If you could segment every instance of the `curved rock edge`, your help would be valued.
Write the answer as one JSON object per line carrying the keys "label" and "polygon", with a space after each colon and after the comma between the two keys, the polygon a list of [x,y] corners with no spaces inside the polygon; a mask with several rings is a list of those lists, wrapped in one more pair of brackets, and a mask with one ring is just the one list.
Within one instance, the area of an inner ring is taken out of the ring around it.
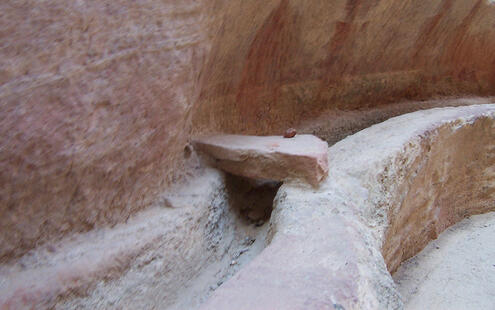
{"label": "curved rock edge", "polygon": [[[275,199],[271,222],[271,241],[264,251],[230,280],[220,287],[201,309],[403,309],[403,303],[389,271],[394,271],[401,262],[416,253],[446,228],[466,216],[495,210],[493,184],[495,161],[495,104],[433,109],[403,115],[373,126],[343,140],[329,148],[329,160],[330,174],[317,190],[299,183],[285,183],[280,189]],[[447,179],[436,183],[435,193],[439,195],[433,203],[418,205],[422,200],[417,198],[432,194],[419,191],[418,183],[431,184],[441,176]],[[453,180],[448,176],[459,177],[459,173],[448,170],[449,166],[460,168],[467,164],[476,171],[466,174],[467,179]],[[469,189],[477,188],[470,199],[465,198],[452,183],[464,181]],[[406,220],[414,213],[422,214],[425,226],[414,229],[419,219]],[[463,206],[441,205],[449,200],[461,196]],[[467,160],[478,159],[471,162],[455,157],[462,150]],[[444,173],[436,177],[431,167],[436,167]],[[470,147],[468,151],[459,149],[456,145]],[[441,193],[443,188],[454,192]],[[443,157],[441,147],[447,147]]]}
{"label": "curved rock edge", "polygon": [[[421,171],[429,170],[428,161],[415,159],[432,158],[421,154],[435,154],[435,146],[442,145],[443,137],[469,136],[472,132],[483,133],[479,145],[493,153],[495,104],[456,108],[436,109],[403,115],[361,131],[329,148],[330,175],[318,189],[298,181],[286,182],[278,192],[270,225],[269,244],[266,249],[232,279],[221,286],[203,307],[250,309],[356,309],[401,308],[402,302],[388,270],[393,270],[394,265],[421,248],[423,243],[442,231],[444,225],[468,215],[460,212],[445,222],[437,221],[438,226],[430,225],[425,238],[415,237],[406,241],[412,252],[408,253],[402,239],[393,239],[394,235],[403,236],[400,231],[391,234],[393,223],[398,223],[403,213],[396,210],[408,210],[415,205],[412,198],[399,193],[412,192],[415,183],[406,181],[432,178],[434,174],[418,174],[413,178],[407,172],[423,167]],[[155,304],[174,293],[164,283],[186,283],[191,275],[183,274],[181,268],[198,269],[221,256],[229,242],[225,229],[231,229],[224,214],[228,210],[222,173],[210,171],[190,185],[160,201],[158,210],[150,210],[116,227],[71,237],[68,242],[42,247],[35,252],[33,257],[27,256],[12,266],[0,266],[0,308],[39,307],[54,307],[69,299],[87,295],[98,284],[113,285],[112,280],[119,279],[130,272],[146,277],[162,270],[164,266],[177,266],[158,284],[152,278],[141,284],[161,293],[154,299]],[[472,204],[471,213],[479,213],[494,209],[489,205]],[[179,269],[174,257],[188,251],[186,264]],[[488,175],[495,164],[492,157],[484,157]],[[194,240],[192,252],[179,245]],[[491,152],[470,152],[466,155],[486,154]],[[480,179],[474,185],[488,180]],[[214,230],[220,224],[222,230]]]}

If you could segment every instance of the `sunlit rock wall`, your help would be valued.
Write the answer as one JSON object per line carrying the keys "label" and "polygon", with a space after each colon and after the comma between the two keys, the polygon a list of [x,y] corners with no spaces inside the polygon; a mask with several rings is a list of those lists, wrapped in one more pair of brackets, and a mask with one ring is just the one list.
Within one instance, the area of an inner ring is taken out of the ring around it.
{"label": "sunlit rock wall", "polygon": [[495,94],[495,7],[484,0],[402,1],[343,0],[321,1],[283,0],[128,1],[11,1],[0,2],[0,261],[15,256],[50,238],[126,220],[130,214],[152,203],[156,195],[185,172],[184,147],[192,134],[216,131],[239,133],[273,134],[329,109],[357,109],[413,98],[418,99],[440,95]]}
{"label": "sunlit rock wall", "polygon": [[194,119],[196,126],[238,132],[263,133],[281,130],[289,124],[297,124],[300,119],[312,117],[327,109],[356,109],[406,99],[418,99],[441,95],[472,94],[493,94],[495,89],[495,6],[484,0],[385,1],[357,0],[309,1],[275,0],[271,1],[219,1],[210,20],[211,25],[212,49],[203,72],[204,80]]}

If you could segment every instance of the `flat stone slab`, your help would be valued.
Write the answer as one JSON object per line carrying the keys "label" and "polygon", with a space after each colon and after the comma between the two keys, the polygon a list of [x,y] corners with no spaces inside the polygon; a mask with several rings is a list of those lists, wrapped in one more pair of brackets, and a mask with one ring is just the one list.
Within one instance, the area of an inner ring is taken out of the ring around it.
{"label": "flat stone slab", "polygon": [[319,184],[328,174],[328,146],[326,142],[312,135],[297,135],[292,138],[285,138],[281,136],[254,136],[232,135],[217,135],[199,138],[194,143],[196,149],[212,157],[216,167],[233,174],[253,178],[283,181],[289,179],[302,179],[313,185]]}

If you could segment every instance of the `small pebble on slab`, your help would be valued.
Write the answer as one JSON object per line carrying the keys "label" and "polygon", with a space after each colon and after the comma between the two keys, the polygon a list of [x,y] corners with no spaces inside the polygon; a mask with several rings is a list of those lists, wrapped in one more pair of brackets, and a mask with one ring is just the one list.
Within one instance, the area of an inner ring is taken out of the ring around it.
{"label": "small pebble on slab", "polygon": [[284,134],[284,138],[293,138],[297,133],[296,129],[293,128],[289,128],[289,130],[288,128]]}

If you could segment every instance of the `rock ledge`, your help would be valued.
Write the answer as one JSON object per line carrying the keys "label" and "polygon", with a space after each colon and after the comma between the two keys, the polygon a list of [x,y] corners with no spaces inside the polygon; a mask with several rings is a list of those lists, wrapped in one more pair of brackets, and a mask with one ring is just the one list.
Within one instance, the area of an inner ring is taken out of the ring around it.
{"label": "rock ledge", "polygon": [[231,135],[216,135],[197,139],[194,143],[196,149],[208,155],[214,159],[214,165],[218,168],[233,174],[253,178],[283,181],[289,179],[302,179],[315,186],[319,184],[328,174],[328,147],[327,143],[312,135],[298,135],[290,139],[286,139],[281,136],[253,136]]}

